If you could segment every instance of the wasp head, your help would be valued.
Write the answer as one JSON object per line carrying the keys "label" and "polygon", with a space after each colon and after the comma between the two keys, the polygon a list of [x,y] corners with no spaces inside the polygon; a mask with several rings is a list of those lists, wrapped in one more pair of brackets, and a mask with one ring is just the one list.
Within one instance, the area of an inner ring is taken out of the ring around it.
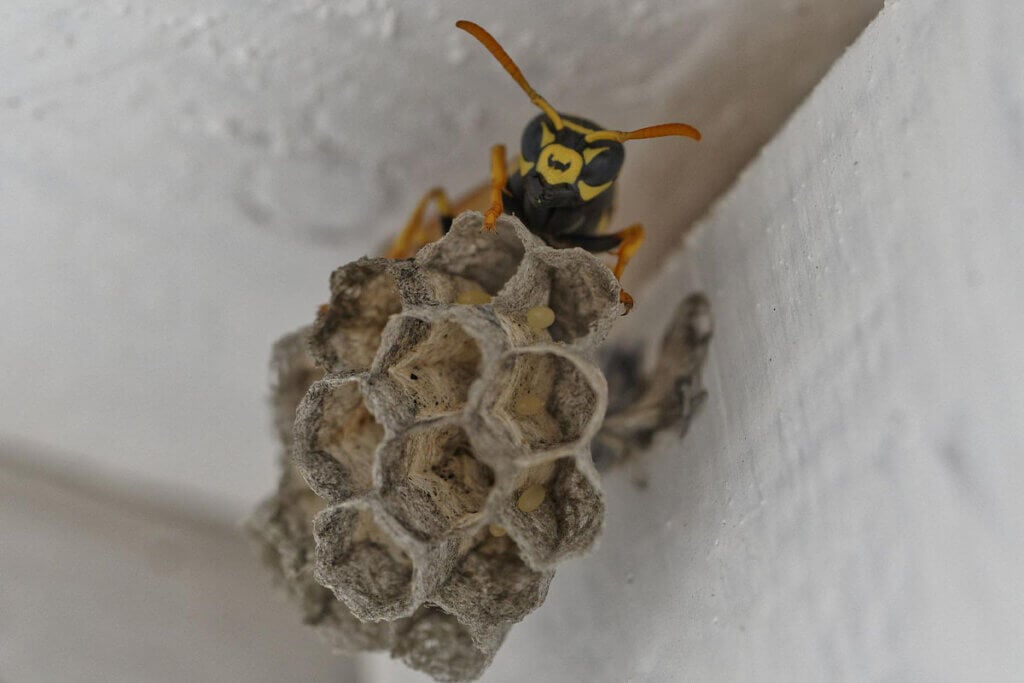
{"label": "wasp head", "polygon": [[528,124],[522,135],[519,172],[523,179],[527,202],[537,206],[555,207],[576,205],[590,201],[610,188],[618,175],[624,159],[624,146],[615,140],[587,141],[586,136],[603,129],[589,120],[567,115],[561,115],[562,128],[555,128],[546,114],[540,114]]}
{"label": "wasp head", "polygon": [[700,140],[700,134],[694,127],[679,123],[662,124],[629,131],[606,130],[586,119],[560,114],[527,82],[520,69],[492,35],[475,23],[463,20],[456,23],[457,27],[470,33],[484,46],[543,113],[532,120],[523,133],[520,172],[526,188],[527,202],[539,207],[579,206],[603,194],[612,186],[624,159],[623,143],[629,140],[669,136],[682,136]]}

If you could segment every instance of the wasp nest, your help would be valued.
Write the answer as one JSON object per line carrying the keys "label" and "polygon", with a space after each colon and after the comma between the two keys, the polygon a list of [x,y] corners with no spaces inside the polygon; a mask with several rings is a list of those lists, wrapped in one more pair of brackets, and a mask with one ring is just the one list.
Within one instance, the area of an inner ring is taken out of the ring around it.
{"label": "wasp nest", "polygon": [[384,649],[439,680],[469,680],[481,675],[511,627],[543,602],[557,563],[589,550],[601,528],[604,504],[589,445],[602,425],[607,401],[607,384],[594,359],[596,349],[622,311],[619,284],[605,264],[580,249],[550,249],[513,218],[503,217],[493,233],[482,233],[480,214],[463,214],[446,236],[407,260],[363,259],[336,270],[331,277],[331,297],[312,327],[282,339],[274,349],[275,415],[286,456],[278,492],[259,508],[250,525],[263,543],[266,559],[310,622],[340,651]]}
{"label": "wasp nest", "polygon": [[284,452],[278,491],[258,508],[249,525],[262,543],[265,559],[309,623],[340,652],[383,650],[439,680],[470,680],[484,672],[511,626],[543,602],[557,563],[589,549],[602,526],[603,502],[590,448],[599,447],[604,467],[627,460],[648,446],[656,433],[671,428],[683,433],[705,397],[700,375],[711,336],[710,308],[703,295],[690,295],[678,309],[650,373],[640,372],[640,354],[619,349],[607,357],[621,403],[605,420],[608,391],[604,377],[594,362],[596,349],[622,311],[619,285],[608,269],[586,251],[548,248],[514,219],[502,217],[494,233],[482,233],[479,213],[459,217],[449,234],[408,260],[363,259],[336,270],[331,279],[331,297],[313,326],[284,337],[273,349],[275,422]]}

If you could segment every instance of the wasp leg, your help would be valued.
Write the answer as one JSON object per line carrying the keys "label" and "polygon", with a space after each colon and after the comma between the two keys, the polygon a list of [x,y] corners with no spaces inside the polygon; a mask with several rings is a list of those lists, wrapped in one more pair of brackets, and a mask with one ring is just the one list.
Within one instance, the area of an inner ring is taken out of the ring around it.
{"label": "wasp leg", "polygon": [[[617,255],[617,261],[613,269],[614,276],[621,281],[623,271],[644,240],[644,231],[642,225],[638,223],[612,234],[620,238],[619,247],[611,253]],[[624,305],[627,313],[632,309],[634,304],[632,296],[622,289],[620,295],[620,300]]]}
{"label": "wasp leg", "polygon": [[395,240],[386,255],[387,258],[407,258],[416,252],[419,247],[431,241],[432,237],[423,221],[423,216],[428,204],[432,201],[436,204],[440,216],[441,232],[445,233],[450,228],[453,218],[451,212],[449,199],[443,188],[433,188],[427,192],[419,202],[404,228]]}
{"label": "wasp leg", "polygon": [[[557,237],[559,241],[570,246],[578,246],[592,252],[609,251],[618,257],[613,269],[614,274],[619,281],[625,268],[644,240],[644,231],[641,224],[635,224],[618,232],[602,235],[561,235]],[[620,293],[620,300],[628,313],[633,308],[633,297],[623,289]]]}
{"label": "wasp leg", "polygon": [[611,253],[617,255],[618,259],[613,269],[615,276],[620,279],[625,268],[644,240],[644,230],[641,224],[635,224],[611,235],[618,237],[620,241],[618,248]]}
{"label": "wasp leg", "polygon": [[502,195],[507,182],[507,163],[505,145],[498,144],[492,147],[491,152],[490,204],[485,213],[483,230],[489,231],[494,229],[497,221],[503,211],[503,202]]}

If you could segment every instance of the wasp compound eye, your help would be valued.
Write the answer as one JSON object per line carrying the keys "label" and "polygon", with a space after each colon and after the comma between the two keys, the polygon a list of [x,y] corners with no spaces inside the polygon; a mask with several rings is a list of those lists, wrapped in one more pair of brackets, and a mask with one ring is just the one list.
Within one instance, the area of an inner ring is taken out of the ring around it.
{"label": "wasp compound eye", "polygon": [[583,152],[584,165],[580,175],[580,179],[590,185],[594,186],[614,181],[621,169],[624,158],[624,149],[622,145],[614,144],[613,145],[588,147]]}

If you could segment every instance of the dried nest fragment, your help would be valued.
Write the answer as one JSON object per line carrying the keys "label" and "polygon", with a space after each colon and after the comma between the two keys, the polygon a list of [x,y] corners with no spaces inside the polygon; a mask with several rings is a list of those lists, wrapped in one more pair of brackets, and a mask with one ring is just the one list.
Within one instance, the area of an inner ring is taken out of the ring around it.
{"label": "dried nest fragment", "polygon": [[648,448],[657,434],[663,431],[673,431],[682,437],[688,430],[691,422],[705,401],[707,393],[703,385],[702,374],[713,332],[713,324],[709,301],[702,293],[694,293],[686,297],[679,305],[663,338],[652,369],[647,375],[640,373],[639,354],[615,350],[605,364],[611,368],[609,374],[617,404],[607,417],[595,442],[594,460],[602,471],[639,454]]}
{"label": "dried nest fragment", "polygon": [[406,260],[363,259],[338,269],[331,277],[331,296],[310,329],[288,336],[275,347],[275,417],[284,448],[291,451],[277,493],[260,507],[252,522],[269,562],[305,615],[339,650],[386,649],[410,666],[443,681],[474,680],[487,667],[511,626],[542,604],[558,562],[590,550],[603,525],[604,501],[590,448],[604,420],[608,397],[607,383],[595,361],[597,349],[623,311],[618,282],[605,265],[585,250],[549,248],[513,217],[501,217],[494,233],[482,233],[480,214],[460,215],[447,235]]}

